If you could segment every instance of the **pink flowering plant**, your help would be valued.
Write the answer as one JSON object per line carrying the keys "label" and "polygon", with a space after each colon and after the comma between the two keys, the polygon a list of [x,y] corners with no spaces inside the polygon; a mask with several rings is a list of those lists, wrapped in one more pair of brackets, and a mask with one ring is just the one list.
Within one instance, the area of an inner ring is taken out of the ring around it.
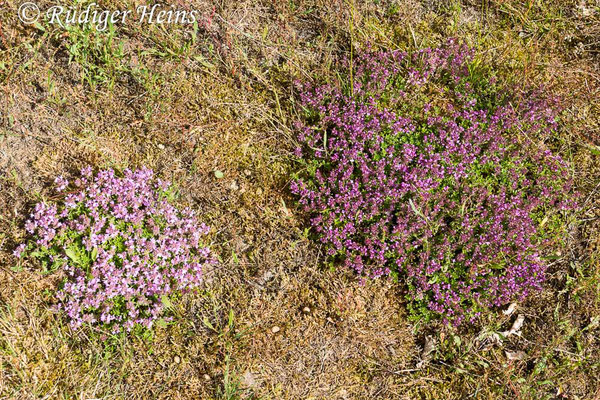
{"label": "pink flowering plant", "polygon": [[368,51],[347,65],[346,79],[330,85],[299,84],[304,118],[298,125],[300,145],[296,154],[304,167],[292,184],[291,189],[307,213],[315,233],[326,246],[330,258],[352,268],[363,277],[372,278],[391,275],[406,285],[409,308],[415,318],[441,317],[445,323],[459,324],[477,319],[485,310],[526,296],[544,283],[548,252],[561,241],[565,230],[565,211],[575,207],[567,164],[559,157],[552,154],[544,143],[556,128],[556,100],[543,98],[539,92],[520,93],[503,90],[490,72],[476,63],[470,48],[451,41],[441,48],[425,49],[409,54],[398,51]]}
{"label": "pink flowering plant", "polygon": [[155,178],[152,170],[144,168],[135,171],[127,170],[120,177],[111,169],[103,170],[94,175],[89,167],[81,170],[81,176],[71,184],[60,176],[56,180],[60,201],[38,203],[26,224],[26,231],[34,238],[16,249],[16,255],[38,259],[46,271],[64,270],[66,277],[57,293],[58,308],[66,313],[74,329],[85,323],[104,328],[114,333],[135,328],[151,328],[155,321],[167,322],[170,318],[165,315],[174,295],[200,286],[203,265],[214,262],[208,247],[200,242],[210,229],[198,221],[194,212],[188,208],[180,210],[173,205],[175,192],[168,182]]}

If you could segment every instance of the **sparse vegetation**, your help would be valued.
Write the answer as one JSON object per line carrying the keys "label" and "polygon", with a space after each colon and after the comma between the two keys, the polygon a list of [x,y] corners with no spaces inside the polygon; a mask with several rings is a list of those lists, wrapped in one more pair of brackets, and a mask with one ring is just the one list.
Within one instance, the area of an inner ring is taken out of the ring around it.
{"label": "sparse vegetation", "polygon": [[[264,2],[253,0],[215,2],[193,1],[180,6],[198,9],[204,20],[196,26],[138,25],[133,19],[101,32],[84,25],[67,30],[52,24],[22,25],[15,13],[20,4],[10,0],[0,7],[0,335],[0,398],[131,399],[173,398],[312,399],[464,399],[593,399],[600,395],[600,323],[600,144],[599,5],[591,1],[387,1],[316,1]],[[473,49],[473,72],[494,75],[506,88],[544,87],[545,96],[563,99],[554,132],[529,138],[516,131],[516,137],[547,149],[564,160],[575,189],[581,194],[578,211],[568,211],[559,226],[567,235],[547,259],[543,289],[459,328],[409,319],[404,289],[388,280],[368,280],[361,284],[351,270],[326,268],[326,247],[309,240],[315,233],[289,190],[292,174],[298,171],[294,122],[304,116],[293,81],[331,84],[350,81],[338,60],[355,58],[369,50],[413,52],[442,45],[453,36]],[[172,302],[170,314],[176,322],[139,335],[103,335],[86,325],[73,330],[63,315],[52,310],[61,273],[40,274],[41,263],[35,259],[19,260],[12,251],[29,238],[24,225],[37,202],[57,200],[52,184],[57,175],[73,177],[87,164],[98,170],[148,167],[179,188],[178,206],[196,210],[211,230],[206,239],[220,264],[205,266],[199,289]],[[131,9],[135,2],[119,0],[101,4],[112,9]],[[41,9],[54,4],[42,0]]]}

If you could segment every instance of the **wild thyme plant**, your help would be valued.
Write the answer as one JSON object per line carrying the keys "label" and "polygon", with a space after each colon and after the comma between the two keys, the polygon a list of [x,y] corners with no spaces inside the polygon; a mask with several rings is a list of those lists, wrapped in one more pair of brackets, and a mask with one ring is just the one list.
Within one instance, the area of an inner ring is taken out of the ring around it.
{"label": "wild thyme plant", "polygon": [[202,267],[214,261],[209,250],[200,240],[210,230],[207,226],[198,222],[194,212],[188,208],[179,211],[172,203],[174,191],[168,182],[154,178],[153,171],[144,167],[136,171],[126,170],[121,178],[111,169],[100,171],[94,176],[90,167],[81,170],[82,176],[71,184],[60,176],[56,180],[60,201],[38,203],[26,224],[26,230],[34,239],[16,248],[16,255],[23,257],[28,256],[39,260],[46,270],[63,270],[67,277],[57,293],[58,308],[66,313],[74,329],[86,323],[109,329],[115,334],[125,328],[128,332],[137,325],[148,328],[162,316],[173,294],[198,287],[201,281]]}
{"label": "wild thyme plant", "polygon": [[408,286],[409,304],[415,316],[441,316],[444,322],[456,324],[474,320],[487,308],[506,304],[541,288],[545,275],[544,250],[560,241],[564,226],[560,211],[575,207],[567,165],[542,144],[556,129],[555,101],[533,93],[511,93],[503,89],[486,70],[475,63],[470,49],[451,40],[445,47],[424,49],[411,54],[398,51],[367,51],[352,62],[354,82],[341,81],[331,85],[299,84],[305,117],[298,125],[300,146],[296,153],[305,168],[290,188],[310,215],[312,227],[333,260],[338,260],[364,277],[375,278],[391,274]]}

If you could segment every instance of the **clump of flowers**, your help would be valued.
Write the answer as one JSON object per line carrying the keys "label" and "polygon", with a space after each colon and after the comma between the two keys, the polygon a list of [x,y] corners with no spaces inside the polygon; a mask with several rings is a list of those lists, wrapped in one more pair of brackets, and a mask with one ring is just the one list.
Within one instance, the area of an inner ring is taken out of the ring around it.
{"label": "clump of flowers", "polygon": [[503,90],[486,69],[474,63],[472,50],[451,40],[445,47],[420,50],[412,54],[396,51],[367,51],[348,65],[347,79],[332,85],[299,84],[305,119],[298,124],[300,146],[296,153],[305,169],[290,187],[311,217],[311,223],[320,240],[327,246],[328,254],[365,277],[374,278],[390,274],[407,284],[411,309],[416,315],[428,317],[441,316],[445,323],[459,324],[467,320],[474,321],[486,308],[503,305],[541,288],[546,268],[543,250],[560,240],[564,225],[560,211],[575,207],[567,166],[561,158],[552,154],[543,142],[556,128],[555,100],[542,98],[539,93],[515,94]]}
{"label": "clump of flowers", "polygon": [[152,170],[144,168],[135,171],[125,170],[121,178],[111,169],[100,171],[94,176],[90,167],[81,170],[81,177],[71,184],[60,176],[55,181],[61,202],[39,202],[26,224],[26,230],[34,239],[16,248],[16,256],[38,258],[46,270],[62,269],[66,274],[65,281],[57,293],[58,307],[66,313],[74,329],[85,323],[101,326],[117,333],[124,328],[129,331],[136,326],[150,328],[156,320],[162,317],[172,297],[180,291],[192,290],[200,284],[203,265],[214,262],[209,249],[201,244],[201,238],[210,231],[207,226],[198,222],[194,212],[188,208],[179,211],[173,204],[174,190],[168,182],[155,178]]}

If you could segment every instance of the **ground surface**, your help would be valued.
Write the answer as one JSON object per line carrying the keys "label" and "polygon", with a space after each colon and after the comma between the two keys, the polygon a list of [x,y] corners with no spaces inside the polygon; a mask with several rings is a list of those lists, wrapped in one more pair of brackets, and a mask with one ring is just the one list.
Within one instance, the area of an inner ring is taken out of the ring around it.
{"label": "ground surface", "polygon": [[[204,16],[197,29],[126,23],[100,35],[77,26],[66,29],[45,23],[27,26],[17,20],[18,1],[0,1],[0,398],[137,399],[466,399],[600,399],[600,3],[592,1],[342,1],[181,1],[180,6],[200,10]],[[453,35],[476,47],[478,58],[496,67],[508,81],[543,84],[567,105],[553,148],[572,163],[573,174],[584,201],[572,227],[569,242],[551,268],[551,276],[544,291],[517,307],[512,315],[498,314],[474,327],[457,331],[436,325],[422,326],[408,322],[399,290],[388,280],[359,285],[352,273],[324,269],[321,249],[305,237],[305,220],[287,189],[293,165],[294,79],[326,81],[336,75],[335,59],[370,42],[389,48],[412,49],[437,45]],[[176,307],[177,324],[157,330],[154,338],[105,339],[93,331],[71,331],[62,318],[49,310],[58,276],[42,276],[33,264],[18,265],[11,251],[24,237],[23,220],[37,200],[50,194],[49,185],[57,174],[74,174],[83,165],[120,168],[146,165],[179,184],[183,202],[201,210],[212,227],[211,244],[223,263],[208,274],[202,292],[186,296]],[[495,344],[492,333],[509,330],[520,314],[525,317],[521,332]],[[103,9],[132,9],[138,1],[101,1]],[[41,9],[57,4],[39,0]]]}

